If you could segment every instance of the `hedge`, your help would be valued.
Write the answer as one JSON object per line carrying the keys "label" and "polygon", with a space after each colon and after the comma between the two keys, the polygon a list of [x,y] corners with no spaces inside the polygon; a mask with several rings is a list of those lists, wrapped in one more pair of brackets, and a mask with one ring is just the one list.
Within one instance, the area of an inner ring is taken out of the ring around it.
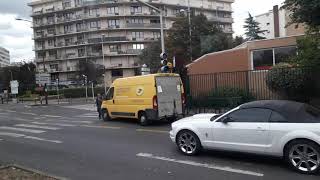
{"label": "hedge", "polygon": [[[86,96],[86,89],[84,88],[68,88],[64,89],[61,89],[59,90],[59,94],[63,94],[65,98],[81,98]],[[104,87],[94,87],[94,88],[95,97],[97,93],[103,94],[104,92]],[[50,90],[49,92],[48,90],[48,95],[57,95],[57,91],[55,90]],[[92,96],[92,89],[88,87],[88,95],[89,97]]]}

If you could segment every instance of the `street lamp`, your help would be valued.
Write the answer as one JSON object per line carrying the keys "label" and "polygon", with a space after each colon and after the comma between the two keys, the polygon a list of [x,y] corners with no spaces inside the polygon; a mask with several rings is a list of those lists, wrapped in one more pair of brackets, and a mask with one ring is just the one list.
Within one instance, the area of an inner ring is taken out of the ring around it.
{"label": "street lamp", "polygon": [[106,83],[106,81],[105,74],[102,75],[104,79],[104,90],[105,96],[107,94]]}
{"label": "street lamp", "polygon": [[165,53],[164,35],[163,19],[163,11],[160,9],[148,3],[144,2],[140,0],[136,0],[136,1],[145,5],[154,10],[158,12],[160,16],[160,27],[161,43],[162,53]]}
{"label": "street lamp", "polygon": [[[190,62],[194,61],[193,60],[192,53],[193,53],[192,42],[192,34],[191,19],[191,11],[190,4],[190,0],[188,0],[188,7],[187,12],[188,16],[189,32],[189,42],[190,58]],[[185,10],[183,9],[181,9],[180,12],[184,13]]]}
{"label": "street lamp", "polygon": [[85,84],[86,94],[86,100],[87,102],[88,95],[87,82],[87,76],[86,75],[82,75],[82,76],[85,80]]}

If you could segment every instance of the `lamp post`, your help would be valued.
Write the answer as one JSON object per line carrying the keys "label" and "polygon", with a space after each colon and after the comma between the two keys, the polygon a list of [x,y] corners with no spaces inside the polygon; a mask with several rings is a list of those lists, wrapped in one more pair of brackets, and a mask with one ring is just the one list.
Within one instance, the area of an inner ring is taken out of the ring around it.
{"label": "lamp post", "polygon": [[59,93],[59,79],[56,79],[57,86],[57,90],[58,100],[58,105],[59,103],[59,98],[60,100]]}
{"label": "lamp post", "polygon": [[145,5],[154,10],[158,12],[160,16],[160,29],[161,41],[161,45],[162,53],[165,53],[164,35],[163,19],[163,11],[160,9],[148,3],[144,2],[140,0],[136,0],[136,1]]}
{"label": "lamp post", "polygon": [[88,95],[87,82],[87,76],[86,75],[82,75],[82,78],[83,76],[85,80],[85,84],[86,96],[86,101],[87,103]]}
{"label": "lamp post", "polygon": [[[191,19],[191,11],[190,4],[190,0],[188,0],[188,4],[187,13],[188,17],[189,33],[189,44],[190,58],[190,62],[194,61],[193,60],[192,53],[193,53],[192,42],[192,34]],[[184,12],[185,10],[186,9],[181,9],[180,12]]]}
{"label": "lamp post", "polygon": [[106,81],[105,74],[102,75],[104,79],[104,90],[105,96],[107,94]]}

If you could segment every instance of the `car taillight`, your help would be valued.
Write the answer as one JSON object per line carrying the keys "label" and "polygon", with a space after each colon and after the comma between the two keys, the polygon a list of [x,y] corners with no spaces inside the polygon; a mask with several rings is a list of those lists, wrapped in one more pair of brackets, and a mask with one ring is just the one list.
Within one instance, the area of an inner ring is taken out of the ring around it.
{"label": "car taillight", "polygon": [[158,96],[154,96],[153,99],[153,109],[157,109],[158,108],[157,97]]}
{"label": "car taillight", "polygon": [[186,100],[185,95],[183,92],[181,95],[182,104],[186,105],[184,104],[186,104]]}

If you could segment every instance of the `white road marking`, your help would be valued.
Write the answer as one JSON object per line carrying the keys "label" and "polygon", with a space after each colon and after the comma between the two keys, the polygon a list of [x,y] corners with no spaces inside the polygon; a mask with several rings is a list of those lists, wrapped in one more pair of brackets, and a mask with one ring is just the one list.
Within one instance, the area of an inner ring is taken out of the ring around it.
{"label": "white road marking", "polygon": [[54,130],[58,130],[61,128],[46,126],[42,126],[27,124],[17,124],[14,126],[21,127],[34,128],[39,129]]}
{"label": "white road marking", "polygon": [[32,120],[29,120],[21,118],[13,118],[18,121],[30,122]]}
{"label": "white road marking", "polygon": [[23,138],[29,139],[41,141],[49,142],[61,144],[62,142],[63,141],[56,140],[52,140],[36,137],[30,136],[26,136]]}
{"label": "white road marking", "polygon": [[20,114],[31,115],[36,116],[38,114],[33,113],[23,112]]}
{"label": "white road marking", "polygon": [[61,118],[62,116],[48,115],[40,115],[43,117],[57,118]]}
{"label": "white road marking", "polygon": [[88,121],[77,121],[73,120],[75,121],[69,120],[57,120],[56,120],[49,119],[44,121],[47,121],[52,122],[50,121],[59,122],[76,123],[79,123],[82,124],[80,123],[85,124],[91,124],[94,122]]}
{"label": "white road marking", "polygon": [[99,128],[112,129],[121,129],[121,127],[106,126],[99,126],[85,125],[81,125],[81,127],[95,128]]}
{"label": "white road marking", "polygon": [[23,137],[26,135],[22,134],[11,133],[5,132],[0,132],[0,136],[4,136],[15,137],[15,138],[19,137]]}
{"label": "white road marking", "polygon": [[3,141],[3,139],[0,139],[0,141]]}
{"label": "white road marking", "polygon": [[8,110],[4,110],[11,113],[13,113],[17,111]]}
{"label": "white road marking", "polygon": [[1,126],[0,129],[5,130],[22,131],[20,132],[24,132],[33,133],[37,134],[46,132],[47,131],[39,130],[30,129],[22,128],[17,128],[13,127]]}
{"label": "white road marking", "polygon": [[171,162],[188,165],[194,166],[207,168],[209,169],[213,169],[217,170],[230,172],[235,173],[248,175],[261,177],[265,175],[264,174],[256,172],[244,170],[227,167],[219,166],[211,164],[200,163],[192,161],[183,160],[179,160],[165,157],[155,156],[153,154],[145,153],[140,153],[135,156],[142,157],[152,159],[160,160],[165,161]]}
{"label": "white road marking", "polygon": [[44,125],[52,125],[56,126],[71,127],[75,127],[76,125],[71,124],[57,123],[48,123],[36,122],[32,122],[33,124]]}

